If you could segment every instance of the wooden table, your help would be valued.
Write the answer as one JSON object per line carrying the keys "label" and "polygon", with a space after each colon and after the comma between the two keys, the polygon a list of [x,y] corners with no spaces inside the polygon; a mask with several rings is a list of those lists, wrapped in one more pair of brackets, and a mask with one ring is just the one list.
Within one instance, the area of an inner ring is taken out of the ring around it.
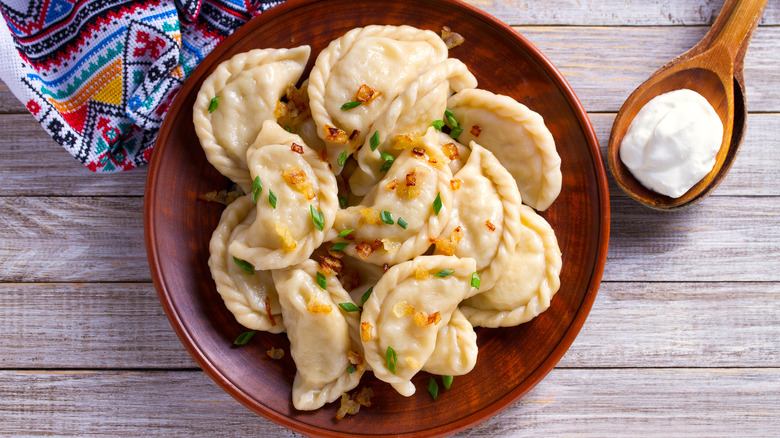
{"label": "wooden table", "polygon": [[[709,198],[687,210],[671,213],[654,212],[628,199],[610,179],[612,218],[610,249],[601,287],[585,327],[556,368],[531,392],[505,412],[457,436],[625,436],[629,435],[750,436],[780,435],[780,2],[770,2],[747,52],[745,74],[749,115],[744,145],[728,177]],[[149,275],[143,238],[142,208],[146,169],[111,175],[92,175],[53,141],[0,82],[0,382],[0,435],[221,436],[298,436],[254,414],[227,395],[194,364],[165,319]],[[506,21],[539,47],[564,74],[588,111],[604,152],[615,113],[628,94],[658,67],[697,43],[714,19],[723,1],[551,0],[545,2],[472,0],[473,4]]]}

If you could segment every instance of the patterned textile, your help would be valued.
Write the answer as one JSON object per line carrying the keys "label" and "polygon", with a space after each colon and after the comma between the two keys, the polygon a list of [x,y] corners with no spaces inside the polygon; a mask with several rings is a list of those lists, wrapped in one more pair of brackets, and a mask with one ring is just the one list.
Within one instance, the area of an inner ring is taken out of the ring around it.
{"label": "patterned textile", "polygon": [[195,67],[217,44],[252,17],[283,1],[237,0],[0,0],[0,10],[10,32],[13,49],[0,49],[6,68],[0,68],[3,80],[52,137],[82,163],[94,172],[111,172],[131,169],[148,162],[159,126],[173,98],[184,80]]}

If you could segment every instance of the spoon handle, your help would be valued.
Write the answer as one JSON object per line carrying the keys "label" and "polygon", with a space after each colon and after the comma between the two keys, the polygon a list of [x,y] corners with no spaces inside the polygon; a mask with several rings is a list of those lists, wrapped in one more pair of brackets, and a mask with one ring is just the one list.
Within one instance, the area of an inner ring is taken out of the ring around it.
{"label": "spoon handle", "polygon": [[730,57],[740,63],[743,57],[750,38],[762,15],[768,0],[726,0],[716,20],[707,36],[705,37],[706,45],[711,48],[719,46],[728,51]]}

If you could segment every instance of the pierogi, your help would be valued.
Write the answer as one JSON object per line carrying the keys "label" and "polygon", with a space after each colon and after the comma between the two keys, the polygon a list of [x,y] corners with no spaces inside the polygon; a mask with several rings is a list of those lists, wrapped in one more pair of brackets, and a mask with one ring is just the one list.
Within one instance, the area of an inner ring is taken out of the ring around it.
{"label": "pierogi", "polygon": [[505,327],[527,322],[548,308],[559,287],[562,257],[552,225],[534,211],[548,208],[561,191],[560,161],[553,138],[540,115],[510,97],[477,88],[477,80],[464,63],[449,56],[447,46],[435,32],[405,26],[374,26],[352,29],[318,53],[309,77],[301,79],[310,48],[252,50],[223,63],[204,83],[194,108],[195,127],[209,161],[246,193],[227,207],[211,239],[209,265],[219,293],[238,323],[250,329],[286,334],[297,370],[291,389],[293,407],[300,410],[315,410],[357,388],[366,370],[406,397],[417,392],[412,379],[420,372],[451,377],[468,373],[479,364],[476,327]]}

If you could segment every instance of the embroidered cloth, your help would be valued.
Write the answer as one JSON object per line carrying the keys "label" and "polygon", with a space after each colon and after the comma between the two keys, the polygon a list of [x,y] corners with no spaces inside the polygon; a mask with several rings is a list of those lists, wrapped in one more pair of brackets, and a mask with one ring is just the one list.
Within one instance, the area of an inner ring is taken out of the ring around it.
{"label": "embroidered cloth", "polygon": [[52,137],[79,161],[94,172],[111,172],[131,169],[148,162],[157,132],[170,103],[186,77],[215,46],[252,17],[283,1],[229,0],[0,0],[0,11],[5,21],[0,20],[0,77]]}

